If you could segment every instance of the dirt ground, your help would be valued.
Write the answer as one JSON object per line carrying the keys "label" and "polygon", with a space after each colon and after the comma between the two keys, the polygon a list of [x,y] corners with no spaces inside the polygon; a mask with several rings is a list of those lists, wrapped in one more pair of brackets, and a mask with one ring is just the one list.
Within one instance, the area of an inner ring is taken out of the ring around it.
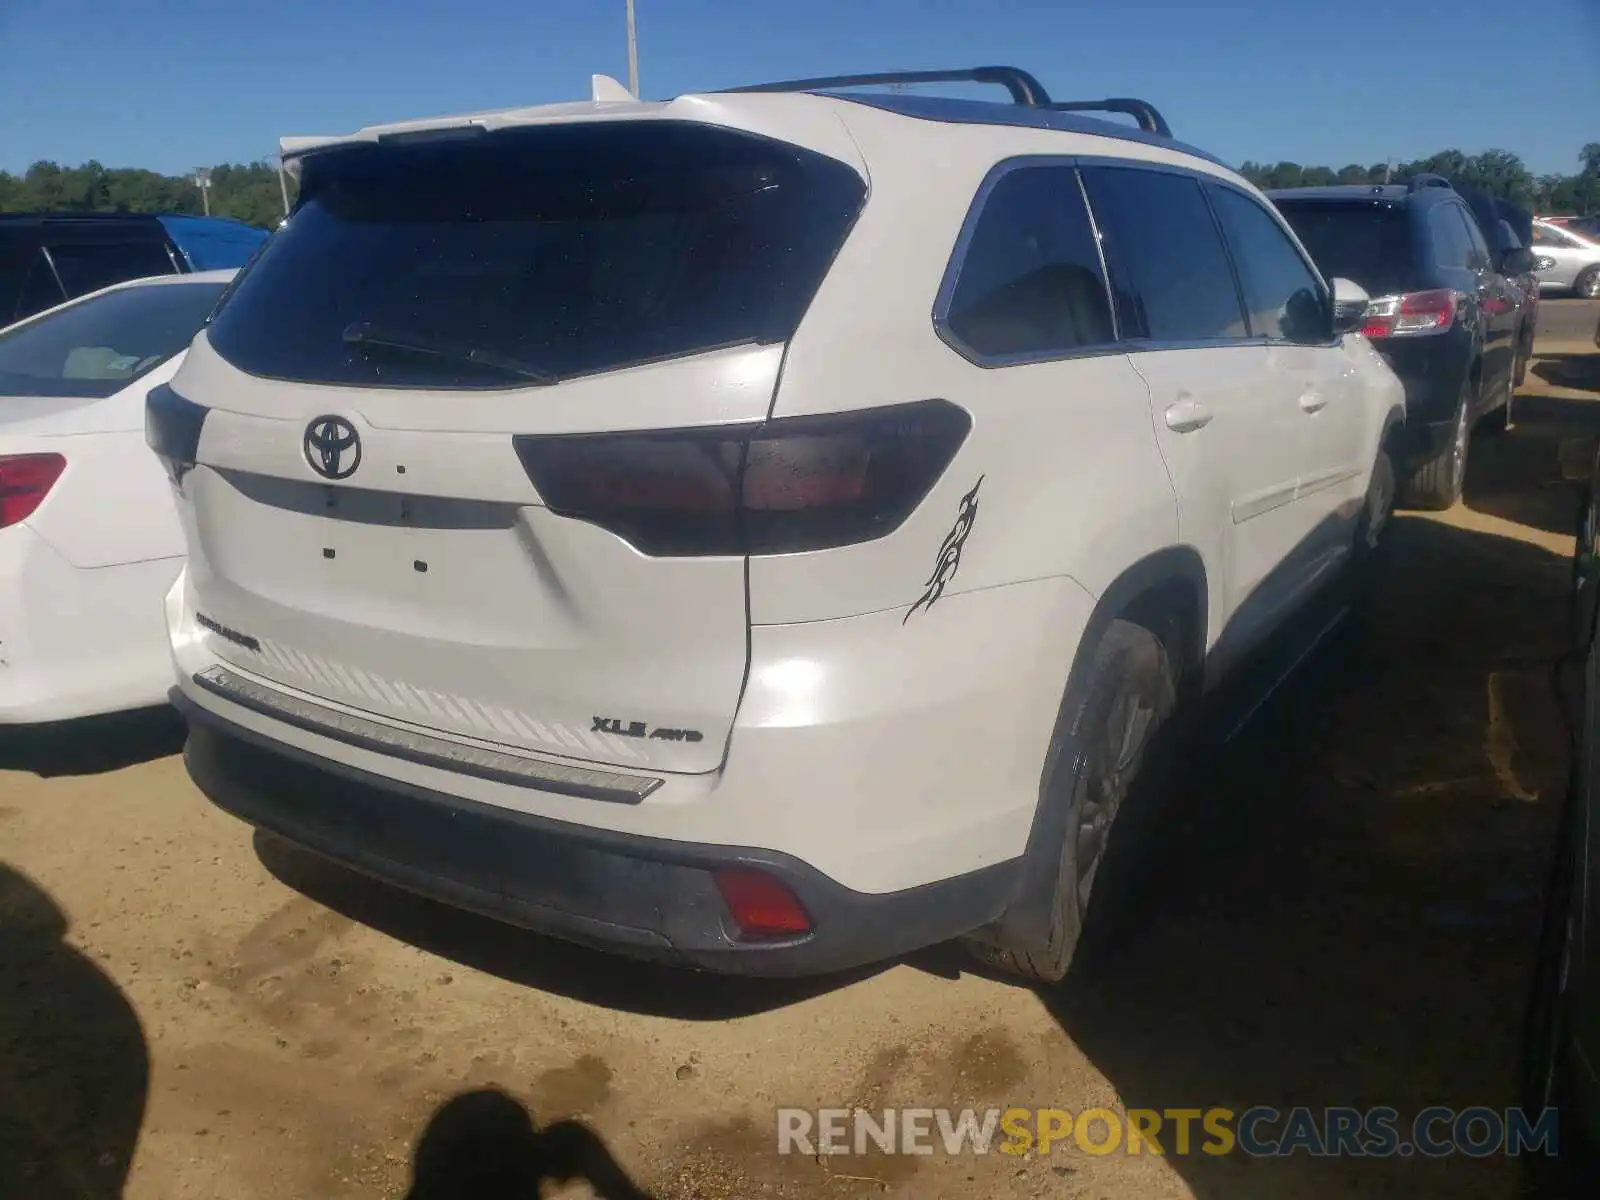
{"label": "dirt ground", "polygon": [[1129,1156],[778,1157],[775,1106],[998,1105],[1152,1108],[1273,1105],[1507,1106],[1544,855],[1568,754],[1552,671],[1566,644],[1566,593],[1576,490],[1561,474],[1600,426],[1600,376],[1568,346],[1549,348],[1518,401],[1514,432],[1475,440],[1467,500],[1446,515],[1403,515],[1396,529],[1396,564],[1366,636],[1342,636],[1194,778],[1151,855],[1149,910],[1116,959],[1087,983],[1039,992],[973,973],[945,949],[842,980],[763,984],[651,969],[551,942],[379,887],[252,833],[202,800],[174,755],[181,735],[162,716],[98,723],[0,743],[0,1195],[151,1200],[436,1197],[949,1197],[1514,1197],[1520,1186],[1513,1161]]}

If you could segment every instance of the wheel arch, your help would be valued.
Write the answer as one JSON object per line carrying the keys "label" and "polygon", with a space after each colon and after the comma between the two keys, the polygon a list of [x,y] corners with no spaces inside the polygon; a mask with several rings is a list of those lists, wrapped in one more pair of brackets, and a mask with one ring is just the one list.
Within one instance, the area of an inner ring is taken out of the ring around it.
{"label": "wheel arch", "polygon": [[[1125,568],[1099,595],[1075,650],[1062,693],[1051,743],[1087,687],[1095,651],[1114,620],[1130,621],[1152,631],[1177,661],[1180,699],[1197,695],[1203,678],[1209,614],[1208,574],[1201,554],[1189,545],[1165,547]],[[999,919],[974,936],[1012,943],[1023,942],[1047,932],[1053,903],[1057,853],[1064,814],[1049,811],[1044,802],[1046,779],[1041,775],[1034,812],[1013,896]]]}

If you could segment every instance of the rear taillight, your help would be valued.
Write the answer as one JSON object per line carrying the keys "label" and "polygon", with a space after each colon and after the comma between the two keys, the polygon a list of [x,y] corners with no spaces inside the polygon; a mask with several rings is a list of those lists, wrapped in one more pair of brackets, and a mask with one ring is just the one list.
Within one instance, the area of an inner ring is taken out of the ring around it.
{"label": "rear taillight", "polygon": [[0,456],[0,529],[20,523],[36,511],[67,466],[65,457],[54,453]]}
{"label": "rear taillight", "polygon": [[739,938],[748,940],[796,937],[811,932],[812,926],[808,913],[787,886],[774,877],[759,871],[745,868],[732,868],[713,872],[713,878],[737,926]]}
{"label": "rear taillight", "polygon": [[600,525],[652,556],[773,554],[813,550],[868,541],[893,532],[918,505],[954,457],[972,425],[968,412],[943,400],[932,400],[857,413],[781,419],[745,426],[595,435],[517,436],[513,442],[527,474],[550,511]]}
{"label": "rear taillight", "polygon": [[1370,338],[1402,337],[1442,333],[1453,327],[1459,299],[1458,293],[1451,289],[1439,289],[1377,298],[1369,303],[1362,332]]}
{"label": "rear taillight", "polygon": [[199,442],[207,414],[209,410],[178,395],[169,385],[163,384],[151,389],[146,398],[145,417],[146,442],[162,461],[174,483],[178,485],[197,460]]}

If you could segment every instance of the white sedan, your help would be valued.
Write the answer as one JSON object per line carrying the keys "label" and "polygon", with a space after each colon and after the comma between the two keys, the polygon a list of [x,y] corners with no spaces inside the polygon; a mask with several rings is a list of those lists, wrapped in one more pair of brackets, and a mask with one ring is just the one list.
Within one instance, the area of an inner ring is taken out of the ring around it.
{"label": "white sedan", "polygon": [[170,379],[235,272],[216,271],[130,281],[89,295],[0,330],[0,595],[0,725],[44,722],[162,704],[173,679],[161,601],[183,564],[184,542],[168,477],[144,441],[144,404],[148,390]]}

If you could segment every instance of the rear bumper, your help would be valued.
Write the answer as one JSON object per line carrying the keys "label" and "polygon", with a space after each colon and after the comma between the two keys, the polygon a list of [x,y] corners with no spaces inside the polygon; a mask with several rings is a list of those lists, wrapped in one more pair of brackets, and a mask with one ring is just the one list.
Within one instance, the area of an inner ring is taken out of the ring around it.
{"label": "rear bumper", "polygon": [[1449,445],[1454,432],[1456,407],[1461,395],[1462,379],[1459,373],[1443,373],[1429,376],[1401,375],[1401,381],[1405,390],[1407,419],[1399,440],[1399,466],[1403,469],[1418,466],[1442,453]]}
{"label": "rear bumper", "polygon": [[[448,759],[440,730],[385,720],[314,694],[277,689],[291,709],[217,686],[217,666],[247,679],[249,654],[230,642],[226,661],[218,656],[218,635],[196,621],[193,586],[186,573],[167,595],[167,617],[178,686],[172,697],[191,723],[190,771],[203,791],[242,819],[403,887],[567,939],[714,970],[773,975],[823,973],[889,957],[979,928],[998,917],[1010,897],[1037,806],[1041,771],[1069,665],[1092,608],[1092,597],[1069,579],[1050,579],[945,596],[931,616],[904,623],[904,609],[811,623],[751,627],[748,678],[720,769],[700,774],[659,773],[616,803],[634,769],[517,752],[528,774],[516,779],[506,746],[456,741],[459,757]],[[709,871],[743,865],[765,872],[786,884],[812,918],[812,932],[785,943],[739,941]],[[550,773],[564,764],[608,773],[607,788],[585,794]]]}
{"label": "rear bumper", "polygon": [[[227,721],[173,689],[173,701],[191,722],[185,760],[193,780],[214,803],[236,816],[382,881],[551,936],[633,956],[728,973],[775,976],[821,975],[891,958],[968,932],[998,917],[1015,887],[1016,860],[905,890],[870,894],[849,890],[796,858],[773,851],[652,838],[566,823],[444,793],[364,771],[295,749]],[[781,941],[742,941],[710,873],[727,867],[755,868],[785,883],[811,918],[812,933]]]}

